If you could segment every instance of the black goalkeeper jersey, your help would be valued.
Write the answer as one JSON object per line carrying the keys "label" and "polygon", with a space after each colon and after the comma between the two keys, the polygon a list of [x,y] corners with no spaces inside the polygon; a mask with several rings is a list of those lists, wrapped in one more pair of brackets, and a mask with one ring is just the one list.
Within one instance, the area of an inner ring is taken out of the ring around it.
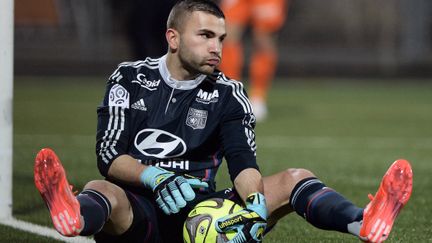
{"label": "black goalkeeper jersey", "polygon": [[158,59],[147,59],[143,61],[122,63],[109,78],[105,95],[102,105],[97,110],[98,116],[97,139],[96,150],[99,169],[102,175],[107,176],[108,169],[114,159],[123,154],[128,154],[144,164],[158,166],[168,170],[191,175],[202,178],[211,185],[210,191],[215,189],[214,177],[224,157],[227,162],[230,175],[232,180],[245,168],[258,168],[256,161],[256,149],[254,128],[255,120],[251,106],[241,83],[227,78],[220,71],[216,71],[211,75],[202,75],[193,80],[179,81],[172,79],[166,65],[166,55]]}

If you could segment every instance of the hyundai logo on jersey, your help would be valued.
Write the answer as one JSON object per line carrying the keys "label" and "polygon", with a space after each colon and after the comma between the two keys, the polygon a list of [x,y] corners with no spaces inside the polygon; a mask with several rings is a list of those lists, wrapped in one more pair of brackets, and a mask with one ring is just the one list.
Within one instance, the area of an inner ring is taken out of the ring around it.
{"label": "hyundai logo on jersey", "polygon": [[167,158],[179,157],[183,155],[186,151],[186,144],[181,138],[170,133],[162,130],[156,129],[143,129],[136,135],[134,143],[136,148],[142,153],[147,156],[149,156],[162,159]]}

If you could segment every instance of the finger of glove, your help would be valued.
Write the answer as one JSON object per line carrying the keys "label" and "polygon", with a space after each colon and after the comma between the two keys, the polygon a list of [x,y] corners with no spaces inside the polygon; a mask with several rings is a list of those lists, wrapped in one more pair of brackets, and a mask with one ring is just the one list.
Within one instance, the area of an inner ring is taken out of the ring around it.
{"label": "finger of glove", "polygon": [[261,242],[263,238],[264,234],[267,224],[268,223],[262,222],[256,222],[258,223],[254,223],[250,228],[249,233],[252,239],[258,242]]}
{"label": "finger of glove", "polygon": [[200,179],[194,178],[192,179],[186,179],[187,183],[193,188],[199,189],[200,188],[207,188],[209,187],[207,182],[201,181]]}
{"label": "finger of glove", "polygon": [[233,243],[244,242],[251,243],[262,242],[263,237],[266,225],[266,223],[253,223],[249,222],[251,223],[247,223],[240,229],[242,230],[237,231],[236,235],[232,239],[232,241],[228,241]]}
{"label": "finger of glove", "polygon": [[168,205],[169,210],[171,213],[175,213],[179,212],[179,210],[176,205],[175,202],[171,196],[166,188],[165,188],[160,191],[160,195],[165,203]]}
{"label": "finger of glove", "polygon": [[167,186],[170,191],[171,195],[174,200],[177,207],[178,208],[182,208],[186,206],[186,202],[183,197],[179,190],[178,186],[177,186],[175,181],[173,181],[169,183],[168,182]]}
{"label": "finger of glove", "polygon": [[189,185],[185,178],[179,176],[179,177],[176,178],[176,182],[178,187],[179,188],[181,193],[183,196],[184,200],[189,201],[193,200],[195,197],[195,193],[192,188],[190,184]]}
{"label": "finger of glove", "polygon": [[243,231],[239,231],[232,239],[227,242],[230,243],[247,243],[248,241],[247,242],[247,237],[245,235]]}
{"label": "finger of glove", "polygon": [[171,214],[169,209],[167,205],[163,200],[159,194],[156,199],[156,202],[161,210],[167,215],[170,215]]}

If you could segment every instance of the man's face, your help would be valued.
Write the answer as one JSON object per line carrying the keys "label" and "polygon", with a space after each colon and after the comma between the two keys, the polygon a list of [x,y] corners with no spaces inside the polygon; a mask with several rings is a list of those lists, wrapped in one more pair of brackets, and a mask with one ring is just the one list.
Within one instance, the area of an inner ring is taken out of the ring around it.
{"label": "man's face", "polygon": [[214,70],[219,64],[221,62],[222,48],[222,42],[226,35],[225,22],[223,18],[219,18],[211,14],[200,11],[195,11],[186,20],[180,32],[180,38],[178,51],[178,55],[183,67],[192,75],[199,74],[212,74]]}

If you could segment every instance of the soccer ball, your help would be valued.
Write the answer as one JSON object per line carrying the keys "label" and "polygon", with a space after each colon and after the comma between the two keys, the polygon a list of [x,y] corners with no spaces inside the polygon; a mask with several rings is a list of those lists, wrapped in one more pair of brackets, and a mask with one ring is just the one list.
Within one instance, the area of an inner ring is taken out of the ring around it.
{"label": "soccer ball", "polygon": [[244,208],[229,199],[213,198],[201,202],[195,206],[193,210],[189,213],[187,218],[185,221],[183,229],[183,237],[185,243],[222,243],[232,239],[235,235],[236,231],[231,231],[224,233],[218,233],[216,230],[215,223],[217,219],[241,210]]}

